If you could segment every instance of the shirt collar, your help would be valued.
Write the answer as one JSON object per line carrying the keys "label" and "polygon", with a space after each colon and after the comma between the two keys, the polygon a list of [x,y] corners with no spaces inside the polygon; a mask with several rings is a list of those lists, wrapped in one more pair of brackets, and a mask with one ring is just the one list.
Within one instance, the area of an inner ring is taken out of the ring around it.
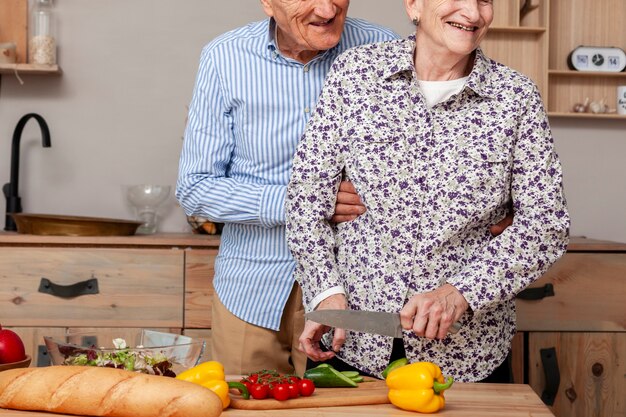
{"label": "shirt collar", "polygon": [[276,27],[276,23],[273,17],[268,18],[267,42],[267,46],[268,50],[272,51],[276,51],[278,50],[277,45],[275,39]]}
{"label": "shirt collar", "polygon": [[[395,57],[388,64],[382,74],[382,79],[387,79],[400,73],[408,72],[413,73],[414,69],[413,55],[415,48],[415,34],[406,38],[396,41],[397,49],[393,55]],[[467,82],[465,88],[469,88],[477,94],[489,98],[493,97],[493,89],[490,82],[490,60],[484,54],[480,48],[477,48],[474,60],[474,65]]]}

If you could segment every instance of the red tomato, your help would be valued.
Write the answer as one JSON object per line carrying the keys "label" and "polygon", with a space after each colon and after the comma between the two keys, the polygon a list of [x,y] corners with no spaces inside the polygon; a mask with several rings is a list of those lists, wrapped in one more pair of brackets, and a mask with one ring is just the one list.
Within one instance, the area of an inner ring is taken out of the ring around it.
{"label": "red tomato", "polygon": [[249,392],[251,392],[250,391],[252,387],[253,383],[248,380],[245,378],[244,378],[240,380],[241,383],[245,385]]}
{"label": "red tomato", "polygon": [[287,384],[280,383],[273,385],[273,386],[270,392],[273,398],[277,400],[282,401],[289,399],[289,392]]}
{"label": "red tomato", "polygon": [[0,364],[16,362],[24,360],[26,357],[24,344],[18,335],[14,332],[10,330],[0,328]]}
{"label": "red tomato", "polygon": [[261,399],[265,399],[269,396],[270,390],[268,385],[257,383],[252,383],[251,388],[250,387],[249,392],[252,398],[259,400]]}
{"label": "red tomato", "polygon": [[299,394],[304,397],[312,395],[315,390],[315,386],[312,380],[303,378],[299,381],[298,382]]}
{"label": "red tomato", "polygon": [[294,375],[291,375],[286,377],[287,381],[291,383],[297,383],[300,379],[299,377]]}
{"label": "red tomato", "polygon": [[299,395],[299,389],[297,383],[289,382],[287,383],[286,383],[288,390],[289,398],[297,398]]}
{"label": "red tomato", "polygon": [[259,375],[257,374],[251,374],[244,379],[246,379],[252,383],[256,383],[258,381],[259,377]]}

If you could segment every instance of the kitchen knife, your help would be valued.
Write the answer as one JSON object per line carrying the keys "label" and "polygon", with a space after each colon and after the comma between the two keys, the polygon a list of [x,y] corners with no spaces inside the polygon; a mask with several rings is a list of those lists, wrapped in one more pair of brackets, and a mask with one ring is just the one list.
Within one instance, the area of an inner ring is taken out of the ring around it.
{"label": "kitchen knife", "polygon": [[[329,326],[343,329],[347,329],[361,332],[377,334],[389,336],[396,338],[402,338],[402,330],[399,313],[393,313],[353,310],[318,310],[305,314],[305,318],[312,321]],[[461,326],[459,322],[454,322],[448,332],[453,334],[458,332]]]}

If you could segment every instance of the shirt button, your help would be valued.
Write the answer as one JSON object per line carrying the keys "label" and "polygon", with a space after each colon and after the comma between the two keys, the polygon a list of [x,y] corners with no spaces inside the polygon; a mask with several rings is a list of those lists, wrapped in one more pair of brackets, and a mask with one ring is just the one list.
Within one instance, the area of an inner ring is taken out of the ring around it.
{"label": "shirt button", "polygon": [[304,72],[307,73],[309,72],[309,68],[308,66],[304,66],[303,69]]}
{"label": "shirt button", "polygon": [[304,111],[305,113],[309,113],[310,112],[310,108],[309,107],[305,107]]}

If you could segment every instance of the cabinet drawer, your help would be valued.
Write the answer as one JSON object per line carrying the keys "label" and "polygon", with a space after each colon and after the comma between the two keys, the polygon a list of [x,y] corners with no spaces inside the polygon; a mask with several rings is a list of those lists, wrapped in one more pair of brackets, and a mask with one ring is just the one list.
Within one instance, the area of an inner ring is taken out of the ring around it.
{"label": "cabinet drawer", "polygon": [[[184,251],[167,249],[138,250],[126,249],[72,248],[3,248],[0,252],[0,301],[3,326],[40,326],[148,327],[171,327],[182,328],[183,319]],[[39,291],[42,277],[59,286],[68,286],[91,279],[97,280],[98,293],[66,298]]]}
{"label": "cabinet drawer", "polygon": [[[541,350],[554,348],[555,361],[558,365],[559,384],[552,410],[557,417],[626,417],[626,405],[624,401],[626,389],[626,382],[624,378],[626,371],[626,333],[610,332],[532,332],[529,336],[529,384],[540,397],[545,389],[554,390],[547,385],[544,366],[541,356]],[[551,368],[551,372],[555,373],[556,369]]]}
{"label": "cabinet drawer", "polygon": [[540,287],[551,283],[554,288],[554,295],[540,300],[517,300],[517,328],[521,331],[622,331],[626,330],[626,318],[623,305],[626,295],[626,253],[615,252],[577,253],[568,252],[558,261],[538,280],[530,287]]}
{"label": "cabinet drawer", "polygon": [[214,269],[215,259],[218,253],[217,249],[197,250],[186,250],[185,275],[185,311],[184,328],[211,328],[211,311],[212,305]]}

